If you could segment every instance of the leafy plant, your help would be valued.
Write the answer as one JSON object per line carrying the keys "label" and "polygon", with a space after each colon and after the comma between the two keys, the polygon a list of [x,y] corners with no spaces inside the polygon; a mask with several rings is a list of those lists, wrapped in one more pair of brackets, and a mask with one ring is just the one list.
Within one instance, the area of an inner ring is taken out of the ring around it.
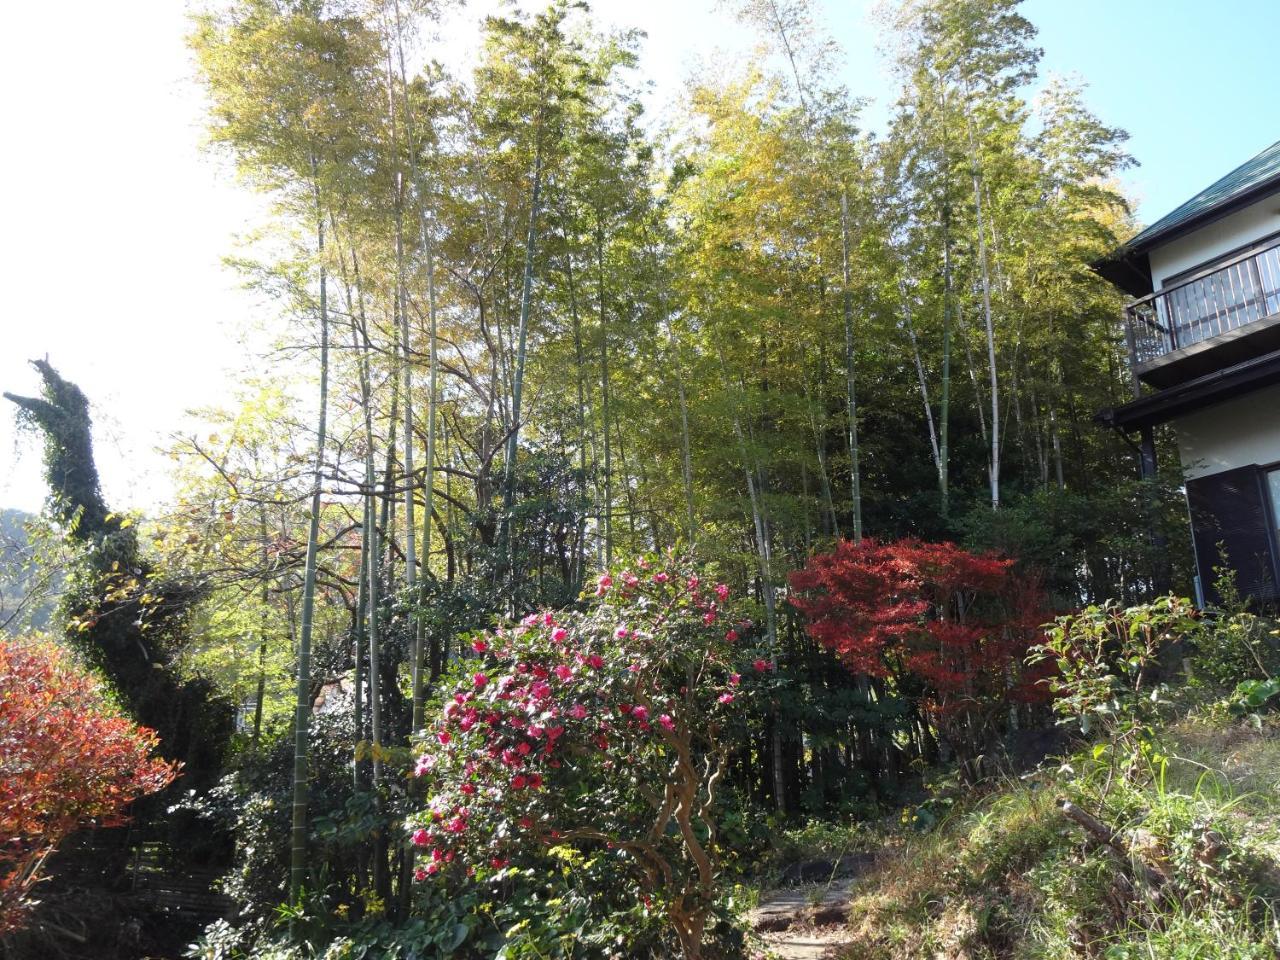
{"label": "leafy plant", "polygon": [[108,826],[124,822],[130,802],[167,786],[178,774],[178,765],[152,757],[158,742],[153,731],[133,725],[106,697],[99,681],[74,661],[66,651],[49,642],[32,640],[0,641],[0,838],[0,935],[18,928],[34,905],[32,894],[45,862],[63,840],[73,832],[89,826]]}
{"label": "leafy plant", "polygon": [[806,568],[791,575],[791,585],[797,592],[790,602],[808,618],[807,630],[814,639],[837,652],[852,673],[893,678],[899,690],[912,691],[917,704],[964,761],[976,762],[999,719],[1018,703],[1044,699],[1035,672],[1022,667],[1041,615],[1040,596],[1033,582],[1014,574],[1012,560],[970,553],[950,543],[925,543],[911,538],[888,544],[866,539],[858,543],[842,540],[831,553],[814,555]]}
{"label": "leafy plant", "polygon": [[[714,919],[722,855],[716,808],[739,698],[751,695],[752,682],[741,675],[769,673],[771,663],[744,650],[749,627],[735,618],[726,585],[706,583],[691,565],[668,558],[640,560],[636,568],[602,576],[595,591],[600,601],[585,613],[534,613],[516,625],[474,637],[472,671],[452,690],[424,745],[417,769],[431,790],[425,812],[411,821],[411,842],[422,851],[417,877],[464,888],[510,881],[548,858],[565,869],[593,871],[609,898],[620,896],[639,919],[664,917],[685,956],[697,960]],[[534,918],[522,917],[507,932],[501,957],[523,956],[517,944],[533,937]],[[586,936],[592,925],[587,901],[570,926]]]}

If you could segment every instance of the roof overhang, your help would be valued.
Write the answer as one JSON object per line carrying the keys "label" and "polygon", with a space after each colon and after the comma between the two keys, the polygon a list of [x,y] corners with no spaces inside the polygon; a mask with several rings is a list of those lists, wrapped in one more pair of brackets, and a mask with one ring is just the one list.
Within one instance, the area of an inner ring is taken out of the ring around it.
{"label": "roof overhang", "polygon": [[[1148,255],[1152,249],[1162,246],[1243,209],[1273,194],[1280,193],[1280,173],[1274,173],[1243,189],[1188,215],[1178,210],[1144,230],[1109,254],[1090,264],[1091,269],[1116,286],[1135,297],[1143,297],[1153,292],[1153,282]],[[1280,144],[1268,149],[1273,153]]]}
{"label": "roof overhang", "polygon": [[1275,350],[1119,406],[1102,410],[1094,418],[1096,422],[1126,432],[1155,426],[1204,408],[1280,382],[1280,350]]}

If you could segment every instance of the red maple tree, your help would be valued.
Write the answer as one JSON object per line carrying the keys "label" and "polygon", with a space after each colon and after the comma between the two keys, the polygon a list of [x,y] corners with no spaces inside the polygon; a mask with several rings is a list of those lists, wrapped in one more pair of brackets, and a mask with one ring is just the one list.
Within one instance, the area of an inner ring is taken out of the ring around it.
{"label": "red maple tree", "polygon": [[0,935],[20,927],[33,904],[32,894],[47,858],[68,835],[87,826],[115,826],[125,821],[125,810],[133,800],[166,787],[177,776],[177,765],[151,756],[158,743],[154,731],[136,726],[107,701],[99,681],[75,662],[68,652],[47,641],[0,640]]}
{"label": "red maple tree", "polygon": [[962,757],[978,754],[996,716],[1013,704],[1044,699],[1046,687],[1024,665],[1028,650],[1038,639],[1038,626],[1046,620],[1042,596],[1034,581],[1013,571],[1014,561],[991,554],[974,554],[949,543],[928,543],[912,538],[890,543],[841,541],[830,553],[815,555],[805,568],[791,574],[792,604],[806,616],[810,636],[839,655],[851,672],[893,680],[900,692],[911,692],[939,732]]}

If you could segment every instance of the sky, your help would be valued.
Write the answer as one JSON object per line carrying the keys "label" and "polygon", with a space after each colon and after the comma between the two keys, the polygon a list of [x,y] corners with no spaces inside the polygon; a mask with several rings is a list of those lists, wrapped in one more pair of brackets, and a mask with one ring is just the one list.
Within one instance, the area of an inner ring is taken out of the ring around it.
{"label": "sky", "polygon": [[[0,354],[0,390],[36,393],[39,379],[25,361],[46,356],[63,375],[79,384],[92,401],[97,455],[107,501],[116,509],[147,509],[169,494],[168,462],[157,450],[177,432],[193,429],[187,410],[231,401],[237,372],[259,365],[244,333],[264,309],[221,261],[261,216],[262,201],[237,184],[226,164],[202,150],[203,104],[184,43],[189,20],[184,0],[61,0],[57,3],[11,5],[0,39]],[[1280,137],[1280,104],[1274,77],[1280,1],[1266,0],[1025,0],[1023,12],[1039,29],[1043,73],[1075,75],[1089,85],[1085,100],[1104,122],[1130,132],[1129,150],[1141,164],[1124,178],[1144,221],[1151,222]],[[652,85],[647,101],[655,114],[678,98],[693,70],[746,55],[755,41],[713,0],[595,0],[594,10],[601,23],[646,31],[641,69]],[[844,78],[853,94],[871,99],[865,121],[882,130],[893,95],[873,0],[819,0],[826,26],[845,51]],[[7,404],[0,405],[0,506],[36,511],[44,498],[38,441],[17,429]],[[437,56],[456,69],[471,63],[478,20],[497,0],[475,0],[448,22]]]}

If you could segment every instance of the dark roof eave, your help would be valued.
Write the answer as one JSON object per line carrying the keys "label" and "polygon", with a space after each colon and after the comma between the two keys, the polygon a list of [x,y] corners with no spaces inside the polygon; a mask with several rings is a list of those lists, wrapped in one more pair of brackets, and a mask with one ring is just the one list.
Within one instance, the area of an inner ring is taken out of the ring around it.
{"label": "dark roof eave", "polygon": [[1128,294],[1136,298],[1140,298],[1153,292],[1153,282],[1149,266],[1149,261],[1145,253],[1135,256],[1131,255],[1127,248],[1122,247],[1113,253],[1090,264],[1090,268],[1101,277]]}
{"label": "dark roof eave", "polygon": [[1115,429],[1129,431],[1156,426],[1198,409],[1231,399],[1254,390],[1280,382],[1280,349],[1140,398],[1123,405],[1099,411],[1094,418],[1096,422]]}

